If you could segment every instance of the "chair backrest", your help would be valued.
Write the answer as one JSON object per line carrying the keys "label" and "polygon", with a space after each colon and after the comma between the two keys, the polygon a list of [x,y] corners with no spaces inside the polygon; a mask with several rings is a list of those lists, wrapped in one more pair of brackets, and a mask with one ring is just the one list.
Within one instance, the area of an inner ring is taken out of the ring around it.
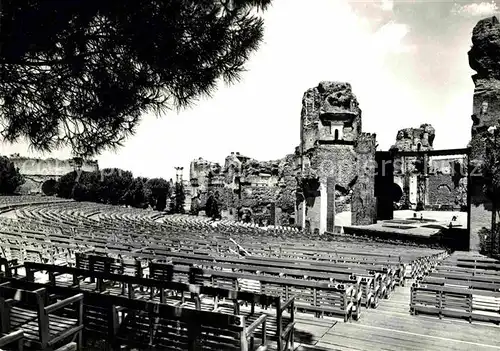
{"label": "chair backrest", "polygon": [[41,342],[44,342],[41,325],[48,324],[48,318],[44,310],[45,305],[47,301],[47,296],[46,289],[40,288],[33,291],[9,287],[5,282],[0,287],[0,315],[1,331],[5,333],[10,331],[10,310],[8,300],[12,300],[17,305],[32,311],[36,311],[39,328],[39,337]]}

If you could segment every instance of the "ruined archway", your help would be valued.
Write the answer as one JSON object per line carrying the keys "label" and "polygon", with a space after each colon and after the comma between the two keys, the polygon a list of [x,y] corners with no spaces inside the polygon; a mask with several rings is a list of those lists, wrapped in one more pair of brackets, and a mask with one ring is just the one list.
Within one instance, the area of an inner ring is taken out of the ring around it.
{"label": "ruined archway", "polygon": [[391,187],[391,197],[394,203],[395,202],[400,202],[403,196],[403,191],[401,187],[398,184],[394,183],[393,183]]}

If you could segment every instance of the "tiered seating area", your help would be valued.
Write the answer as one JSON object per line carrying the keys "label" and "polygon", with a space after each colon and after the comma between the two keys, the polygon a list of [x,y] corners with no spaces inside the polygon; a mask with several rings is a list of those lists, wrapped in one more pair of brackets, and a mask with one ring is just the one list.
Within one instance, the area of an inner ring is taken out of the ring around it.
{"label": "tiered seating area", "polygon": [[[23,296],[47,295],[42,306],[36,298],[28,298],[15,307],[21,310],[54,312],[60,324],[43,323],[43,318],[34,316],[28,329],[12,322],[22,313],[14,308],[9,321],[1,321],[2,331],[0,345],[20,345],[14,340],[23,340],[24,348],[34,348],[34,335],[49,335],[37,339],[47,350],[66,345],[100,351],[103,347],[147,349],[265,350],[321,349],[303,345],[316,343],[329,349],[380,349],[372,343],[380,343],[374,330],[367,334],[366,323],[383,330],[376,318],[396,318],[385,316],[392,308],[418,322],[420,317],[408,314],[409,295],[403,298],[416,279],[420,285],[412,288],[412,311],[423,312],[414,305],[413,293],[430,286],[429,278],[457,259],[455,254],[449,257],[446,251],[414,246],[404,246],[339,237],[334,241],[311,240],[286,228],[272,231],[224,222],[224,230],[210,225],[209,221],[187,216],[167,216],[157,212],[95,204],[70,202],[66,203],[47,203],[20,207],[15,210],[16,216],[0,217],[1,273],[4,277],[0,290],[0,304],[11,299],[12,291],[21,291]],[[381,349],[404,349],[411,335],[406,333],[407,342],[396,337]],[[439,291],[444,290],[436,281],[432,286]],[[359,335],[364,335],[366,341],[358,341]],[[353,327],[361,334],[352,334]]]}
{"label": "tiered seating area", "polygon": [[50,197],[44,197],[22,196],[0,196],[0,214],[13,210],[13,209],[22,207],[28,205],[38,204],[55,203],[65,203],[71,200],[67,200]]}
{"label": "tiered seating area", "polygon": [[206,232],[225,233],[233,234],[238,233],[246,233],[270,235],[276,235],[285,234],[289,237],[299,237],[304,235],[304,232],[294,227],[286,226],[277,226],[271,225],[263,227],[253,223],[249,223],[237,222],[229,220],[223,220],[214,221],[207,217],[194,217],[189,215],[179,214],[175,214],[164,218],[163,222],[168,225],[186,230],[201,230]]}
{"label": "tiered seating area", "polygon": [[440,318],[445,316],[461,318],[471,321],[484,321],[500,324],[500,262],[471,253],[456,253],[439,263],[429,274],[422,278],[412,287],[411,302],[411,313],[427,313],[436,315]]}

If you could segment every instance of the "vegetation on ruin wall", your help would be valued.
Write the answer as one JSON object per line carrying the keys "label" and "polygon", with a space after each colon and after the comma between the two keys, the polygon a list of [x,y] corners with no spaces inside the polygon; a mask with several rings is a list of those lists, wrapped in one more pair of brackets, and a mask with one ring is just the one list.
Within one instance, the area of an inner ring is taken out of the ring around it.
{"label": "vegetation on ruin wall", "polygon": [[175,202],[174,211],[177,213],[184,213],[185,198],[186,198],[183,184],[179,182],[175,186]]}
{"label": "vegetation on ruin wall", "polygon": [[13,162],[6,157],[0,156],[0,194],[14,194],[17,188],[25,182],[24,178],[22,176],[19,171],[15,166]]}
{"label": "vegetation on ruin wall", "polygon": [[[500,228],[497,226],[494,232],[488,228],[482,228],[478,231],[479,243],[479,247],[480,253],[485,254],[489,254],[494,253],[498,254],[500,245],[499,241],[500,237]],[[493,235],[492,237],[492,233],[494,233]]]}
{"label": "vegetation on ruin wall", "polygon": [[[118,169],[102,169],[104,170],[93,172],[71,172],[60,178],[55,187],[57,196],[64,198],[69,198],[78,201],[85,201],[117,205],[126,205],[139,208],[148,208],[149,206],[156,210],[162,211],[166,209],[167,199],[172,198],[173,189],[171,183],[162,178],[154,178],[150,179],[141,177],[134,178],[131,172]],[[178,187],[176,196],[183,197],[183,189]],[[174,207],[174,211],[180,208]]]}
{"label": "vegetation on ruin wall", "polygon": [[2,0],[2,15],[0,35],[0,100],[0,115],[5,128],[2,132],[4,139],[13,142],[25,137],[35,149],[47,151],[62,146],[69,146],[77,156],[88,156],[98,153],[107,148],[120,146],[127,137],[134,133],[142,115],[150,111],[159,113],[187,106],[201,96],[211,95],[221,78],[227,83],[236,81],[251,53],[257,49],[263,37],[263,22],[257,10],[263,10],[270,4],[271,0],[191,0],[179,1],[147,0],[143,1],[129,0],[114,1],[110,0],[33,1]]}
{"label": "vegetation on ruin wall", "polygon": [[486,140],[486,152],[482,169],[482,173],[484,181],[484,192],[487,198],[491,201],[492,205],[491,232],[498,233],[498,225],[497,221],[499,217],[498,214],[500,208],[500,139],[495,130],[496,135],[492,138]]}

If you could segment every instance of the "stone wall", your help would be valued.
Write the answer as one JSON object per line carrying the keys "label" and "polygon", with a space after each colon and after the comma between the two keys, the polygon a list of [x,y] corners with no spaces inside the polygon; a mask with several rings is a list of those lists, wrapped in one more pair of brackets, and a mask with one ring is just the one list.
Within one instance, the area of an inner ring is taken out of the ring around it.
{"label": "stone wall", "polygon": [[435,137],[435,129],[429,124],[423,124],[418,128],[408,128],[402,129],[398,131],[396,139],[396,143],[392,147],[392,149],[396,148],[400,151],[424,151],[433,149],[433,144]]}
{"label": "stone wall", "polygon": [[376,219],[377,215],[376,210],[375,187],[374,178],[376,167],[375,153],[376,151],[376,134],[362,133],[359,138],[356,146],[357,160],[357,178],[353,188],[352,201],[351,220],[354,225],[367,225],[376,223]]}
{"label": "stone wall", "polygon": [[470,161],[473,172],[470,178],[471,207],[470,214],[470,249],[479,251],[479,231],[483,228],[491,229],[491,201],[483,194],[483,179],[480,175],[486,152],[485,148],[490,137],[489,128],[498,125],[498,120],[500,113],[500,23],[496,17],[491,17],[478,22],[472,32],[472,47],[468,54],[470,67],[478,73],[472,76],[475,87],[473,101],[473,108],[470,146],[471,150]]}
{"label": "stone wall", "polygon": [[[71,159],[61,160],[52,158],[44,159],[23,157],[15,155],[17,156],[10,156],[9,158],[15,165],[19,169],[20,173],[26,176],[40,176],[59,177],[75,170],[75,162]],[[84,160],[81,165],[81,170],[91,172],[99,169],[97,161]]]}
{"label": "stone wall", "polygon": [[[404,157],[396,157],[394,161],[394,181],[403,191],[403,196],[398,203],[404,208],[408,207],[414,209],[418,208],[419,203],[429,209],[437,209],[441,206],[452,206],[457,209],[461,208],[465,199],[464,190],[467,186],[466,180],[459,180],[466,177],[464,156],[452,156],[445,158],[436,158],[424,156],[406,156]],[[436,136],[434,128],[429,124],[424,124],[417,128],[406,128],[399,131],[396,138],[396,142],[390,150],[405,151],[426,151],[433,150],[433,142]],[[460,169],[454,169],[456,163],[460,164]]]}
{"label": "stone wall", "polygon": [[319,143],[324,142],[331,142],[335,141],[335,130],[338,130],[339,139],[346,141],[354,142],[361,132],[361,111],[355,95],[353,94],[351,84],[343,82],[324,82],[319,82],[318,86],[307,90],[303,96],[301,118],[301,146],[303,153],[313,148]]}
{"label": "stone wall", "polygon": [[79,167],[82,171],[91,172],[98,170],[99,168],[97,161],[91,160],[82,160],[81,163],[75,164],[75,159],[69,159],[63,160],[51,158],[44,159],[36,158],[23,157],[17,154],[9,156],[9,158],[19,170],[19,172],[25,177],[25,183],[17,190],[23,194],[27,194],[40,193],[42,185],[44,182],[50,179],[58,180],[62,176],[75,170],[75,167]]}
{"label": "stone wall", "polygon": [[287,225],[293,223],[300,227],[323,233],[327,228],[327,220],[332,231],[335,214],[353,210],[353,224],[362,224],[373,223],[376,218],[373,175],[366,171],[364,167],[375,160],[375,135],[361,133],[361,110],[349,84],[341,82],[321,82],[319,85],[306,91],[302,101],[300,146],[293,153],[279,160],[261,162],[233,152],[227,157],[222,168],[216,163],[200,159],[192,161],[190,169],[190,178],[194,194],[199,194],[202,206],[208,195],[218,193],[221,203],[221,208],[227,216],[240,212],[251,213],[255,222],[269,222],[274,218],[274,224]]}
{"label": "stone wall", "polygon": [[[302,177],[318,181],[316,182],[309,182],[310,187],[306,190],[309,195],[306,200],[306,212],[305,221],[309,223],[312,231],[317,229],[321,232],[327,230],[325,221],[328,214],[333,215],[349,208],[347,206],[351,200],[351,189],[357,178],[357,157],[353,145],[319,145],[314,148],[307,151],[303,157],[305,171]],[[335,208],[325,208],[319,205],[321,198],[327,196],[327,186],[329,178],[331,186],[335,189]],[[318,184],[321,189],[314,189]],[[316,211],[324,212],[326,214],[316,213]]]}
{"label": "stone wall", "polygon": [[191,184],[201,192],[205,192],[208,190],[209,182],[211,175],[215,175],[220,173],[221,167],[218,163],[207,161],[200,157],[200,158],[192,161],[190,165],[190,178]]}
{"label": "stone wall", "polygon": [[205,205],[207,199],[211,194],[219,196],[220,208],[227,217],[236,218],[243,212],[251,215],[253,221],[257,223],[270,223],[272,219],[272,206],[277,207],[274,224],[287,224],[294,223],[297,181],[296,180],[296,170],[299,165],[298,155],[294,154],[289,155],[282,159],[262,162],[233,152],[225,158],[224,166],[220,167],[217,163],[200,159],[192,161],[190,169],[190,176],[192,187],[192,193],[199,197],[201,206]]}
{"label": "stone wall", "polygon": [[460,157],[452,157],[454,158],[438,159],[431,160],[430,168],[427,186],[426,206],[437,209],[443,207],[443,205],[449,205],[458,210],[463,209],[467,204],[467,177],[464,158]]}
{"label": "stone wall", "polygon": [[466,200],[463,204],[463,194],[458,184],[455,184],[449,175],[441,174],[437,174],[429,176],[428,189],[429,198],[426,204],[433,208],[437,209],[446,205],[452,206],[456,209],[461,209],[461,205],[466,205]]}
{"label": "stone wall", "polygon": [[376,216],[374,189],[374,173],[365,172],[365,165],[375,162],[375,135],[362,133],[361,124],[361,110],[350,84],[341,82],[321,82],[317,87],[310,89],[304,94],[301,118],[301,140],[303,169],[301,176],[301,192],[305,199],[304,203],[299,209],[305,208],[296,216],[302,218],[302,225],[309,227],[312,232],[317,230],[321,233],[325,231],[332,231],[335,224],[334,215],[351,210],[352,224],[359,225],[375,222]]}

